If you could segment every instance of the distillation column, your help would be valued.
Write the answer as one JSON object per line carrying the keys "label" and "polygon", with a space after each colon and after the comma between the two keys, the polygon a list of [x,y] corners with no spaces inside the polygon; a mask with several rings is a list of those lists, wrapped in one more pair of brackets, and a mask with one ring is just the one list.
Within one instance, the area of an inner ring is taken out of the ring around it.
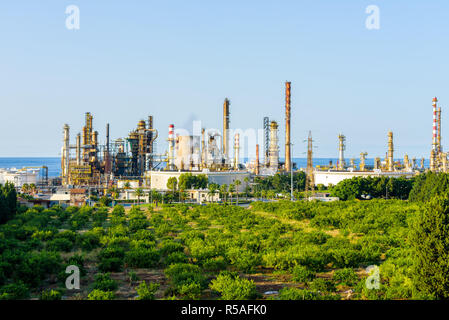
{"label": "distillation column", "polygon": [[65,124],[63,130],[64,135],[63,139],[62,160],[62,172],[63,184],[65,185],[69,184],[69,164],[70,158],[69,160],[70,154],[70,136],[69,134],[70,128],[68,124]]}
{"label": "distillation column", "polygon": [[286,119],[285,136],[285,170],[286,172],[290,172],[291,168],[291,140],[290,133],[291,111],[291,82],[287,82],[285,83],[286,87],[286,103],[285,108],[286,116],[285,121]]}
{"label": "distillation column", "polygon": [[365,171],[366,161],[366,156],[369,154],[365,152],[362,152],[360,155],[360,171]]}
{"label": "distillation column", "polygon": [[174,170],[175,150],[175,141],[174,130],[174,126],[175,125],[171,124],[169,126],[169,131],[168,140],[169,144],[168,161],[168,169],[170,170]]}
{"label": "distillation column", "polygon": [[390,131],[388,134],[388,161],[387,165],[388,167],[388,171],[394,171],[394,153],[393,155],[394,150],[393,139],[393,132]]}
{"label": "distillation column", "polygon": [[237,132],[237,134],[235,134],[234,147],[234,169],[237,170],[238,170],[239,162],[239,155],[240,149],[239,144],[240,140],[240,136]]}
{"label": "distillation column", "polygon": [[277,122],[273,121],[272,121],[270,125],[270,139],[269,158],[270,168],[276,172],[278,170],[279,164],[279,157],[278,136],[278,126]]}

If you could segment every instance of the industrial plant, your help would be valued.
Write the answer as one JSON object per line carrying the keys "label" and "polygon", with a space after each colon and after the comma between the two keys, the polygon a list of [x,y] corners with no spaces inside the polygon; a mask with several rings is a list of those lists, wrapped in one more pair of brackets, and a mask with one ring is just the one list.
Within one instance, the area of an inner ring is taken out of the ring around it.
{"label": "industrial plant", "polygon": [[[208,182],[219,186],[224,184],[229,185],[238,180],[242,183],[248,184],[257,176],[271,176],[278,173],[289,174],[302,169],[306,174],[306,190],[311,191],[318,185],[328,186],[335,185],[343,180],[355,177],[402,177],[409,178],[426,170],[437,172],[448,172],[447,153],[443,152],[441,141],[441,107],[437,107],[438,99],[433,98],[433,134],[429,168],[424,167],[424,157],[417,164],[417,158],[409,159],[407,153],[402,162],[394,159],[394,135],[392,131],[386,133],[386,149],[385,158],[375,157],[373,166],[366,163],[368,152],[361,150],[359,159],[345,159],[345,152],[348,139],[342,132],[335,141],[338,146],[338,162],[325,165],[314,166],[312,131],[307,140],[307,168],[298,168],[292,160],[291,117],[291,82],[285,82],[285,161],[280,161],[279,124],[277,120],[263,117],[263,146],[261,151],[258,144],[249,147],[255,148],[256,154],[255,159],[248,159],[244,164],[241,158],[241,134],[236,132],[232,137],[230,110],[231,102],[228,98],[224,99],[222,110],[222,131],[202,128],[200,134],[176,134],[175,124],[168,124],[168,149],[162,152],[156,152],[156,143],[160,135],[154,126],[154,119],[152,115],[137,121],[137,126],[129,132],[128,136],[111,140],[110,135],[110,123],[106,124],[104,143],[100,143],[99,133],[94,128],[94,116],[89,112],[85,113],[85,124],[75,135],[75,140],[71,141],[72,130],[68,124],[63,125],[63,143],[61,153],[61,176],[59,182],[60,188],[68,194],[74,190],[96,190],[104,194],[111,188],[122,188],[126,185],[133,190],[141,187],[144,191],[155,190],[161,192],[169,192],[168,182],[172,178],[179,180],[181,175],[188,173],[194,176],[202,175],[206,177]],[[17,187],[30,183],[38,184],[37,168],[25,168],[20,170],[0,170],[0,182],[12,181]],[[126,199],[132,196],[132,191],[127,190]],[[199,199],[206,196],[202,194],[191,198]],[[48,176],[43,180],[48,185]]]}

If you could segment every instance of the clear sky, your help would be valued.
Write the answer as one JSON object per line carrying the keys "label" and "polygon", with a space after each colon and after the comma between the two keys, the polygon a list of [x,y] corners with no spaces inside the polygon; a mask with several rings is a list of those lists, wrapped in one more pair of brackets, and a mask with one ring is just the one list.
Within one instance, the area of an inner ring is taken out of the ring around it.
{"label": "clear sky", "polygon": [[[72,140],[81,129],[86,111],[93,112],[95,128],[103,141],[106,123],[110,122],[112,138],[124,137],[140,120],[151,114],[160,133],[159,150],[165,149],[168,123],[183,126],[193,119],[200,119],[206,127],[221,128],[222,103],[226,96],[231,100],[231,128],[262,128],[264,115],[280,123],[281,158],[284,150],[284,81],[292,81],[292,133],[294,156],[305,157],[306,145],[303,141],[311,129],[316,147],[315,157],[337,157],[337,137],[340,132],[347,136],[347,157],[356,157],[364,150],[372,157],[385,155],[388,130],[394,131],[396,156],[429,156],[432,136],[432,98],[437,95],[443,110],[443,145],[449,146],[449,101],[449,2],[445,0],[373,0],[253,1],[177,0],[167,1],[45,0],[16,0],[0,2],[0,156],[59,156],[62,143],[62,127],[65,122],[71,126]],[[380,10],[380,30],[368,30],[365,26],[367,5],[377,5]],[[66,29],[66,7],[73,4],[80,8],[80,30]]]}

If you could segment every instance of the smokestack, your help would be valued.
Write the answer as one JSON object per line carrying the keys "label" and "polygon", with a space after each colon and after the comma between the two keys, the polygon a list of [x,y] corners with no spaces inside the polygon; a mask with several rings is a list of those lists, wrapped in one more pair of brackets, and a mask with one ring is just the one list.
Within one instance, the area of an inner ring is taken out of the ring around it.
{"label": "smokestack", "polygon": [[168,140],[169,144],[168,161],[168,169],[170,170],[174,170],[175,149],[175,141],[174,130],[174,126],[175,125],[171,124],[169,126],[169,131]]}
{"label": "smokestack", "polygon": [[432,146],[432,150],[436,151],[437,149],[437,103],[438,101],[436,97],[433,100],[433,135]]}
{"label": "smokestack", "polygon": [[394,171],[394,157],[393,153],[394,151],[393,140],[393,132],[390,131],[388,134],[388,171]]}
{"label": "smokestack", "polygon": [[285,131],[286,129],[285,136],[285,170],[286,172],[290,172],[291,168],[291,146],[290,131],[291,109],[291,82],[285,82],[286,88],[286,126]]}
{"label": "smokestack", "polygon": [[228,148],[229,144],[229,126],[230,122],[229,111],[230,101],[226,98],[224,102],[223,109],[223,127],[222,148],[222,152],[225,158],[225,161],[227,161],[229,157],[229,152]]}
{"label": "smokestack", "polygon": [[346,137],[343,135],[341,134],[338,136],[339,140],[339,155],[338,170],[344,170],[345,165],[344,152],[346,146],[345,145]]}
{"label": "smokestack", "polygon": [[238,170],[239,160],[239,134],[235,134],[234,147],[234,169],[237,170]]}
{"label": "smokestack", "polygon": [[107,123],[106,128],[106,144],[105,163],[105,171],[106,175],[109,175],[111,171],[110,151],[110,144],[109,127],[109,123]]}
{"label": "smokestack", "polygon": [[256,161],[255,174],[258,175],[259,175],[259,166],[260,168],[259,159],[259,144],[256,144]]}
{"label": "smokestack", "polygon": [[441,137],[441,107],[438,108],[437,117],[438,120],[437,127],[438,125],[437,129],[438,133],[437,134],[437,152],[440,153],[442,152]]}
{"label": "smokestack", "polygon": [[69,135],[70,128],[68,124],[65,124],[63,129],[64,135],[63,141],[62,160],[62,173],[64,184],[65,185],[69,184],[69,172],[70,142],[70,133]]}

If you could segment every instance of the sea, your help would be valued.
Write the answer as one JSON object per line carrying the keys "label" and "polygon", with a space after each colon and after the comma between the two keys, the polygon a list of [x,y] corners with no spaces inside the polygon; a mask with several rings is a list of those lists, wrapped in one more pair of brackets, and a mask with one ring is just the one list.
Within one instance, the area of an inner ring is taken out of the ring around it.
{"label": "sea", "polygon": [[[0,157],[0,168],[13,169],[11,168],[21,169],[27,167],[35,167],[48,166],[48,174],[49,178],[58,177],[61,173],[61,158],[57,157],[48,157],[44,158],[30,157],[19,157],[15,158],[11,157],[4,158]],[[338,158],[313,158],[313,166],[328,166],[331,160],[333,164],[337,164]],[[293,162],[297,164],[297,168],[307,168],[307,158],[293,158]],[[365,162],[367,166],[374,166],[374,158],[367,158]],[[425,159],[425,168],[429,167],[429,159]],[[360,160],[355,158],[355,164],[359,165]],[[420,166],[420,159],[417,159],[417,165]],[[346,163],[349,164],[350,160],[346,158]],[[284,161],[281,157],[280,162]],[[247,158],[242,160],[246,162]],[[401,158],[396,160],[402,160]]]}

